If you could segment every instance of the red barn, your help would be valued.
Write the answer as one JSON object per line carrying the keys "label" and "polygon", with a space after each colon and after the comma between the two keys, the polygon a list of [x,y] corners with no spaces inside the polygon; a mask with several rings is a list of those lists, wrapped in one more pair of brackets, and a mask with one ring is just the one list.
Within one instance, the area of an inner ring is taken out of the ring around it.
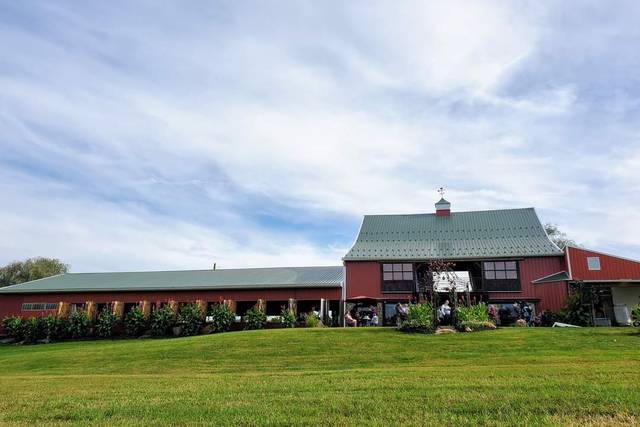
{"label": "red barn", "polygon": [[135,305],[146,305],[152,310],[165,304],[173,303],[177,304],[199,302],[206,309],[214,304],[225,303],[231,306],[238,316],[243,316],[247,310],[258,303],[264,307],[268,316],[278,316],[285,305],[300,313],[315,311],[322,313],[326,321],[337,323],[339,316],[343,271],[343,266],[325,267],[300,267],[167,271],[103,273],[69,273],[16,285],[0,288],[0,318],[11,315],[19,315],[24,317],[54,314],[60,310],[70,311],[92,307],[95,313],[106,307],[112,308],[119,303],[125,312]]}
{"label": "red barn", "polygon": [[531,283],[536,279],[553,274],[565,268],[564,253],[550,241],[533,208],[463,212],[452,212],[450,203],[442,198],[436,205],[436,211],[431,214],[393,215],[368,215],[364,217],[356,242],[344,258],[346,272],[344,297],[350,308],[376,304],[382,312],[385,322],[390,324],[395,312],[395,303],[406,302],[415,297],[421,275],[425,273],[429,260],[444,260],[454,263],[456,271],[468,274],[471,286],[469,297],[473,300],[496,304],[512,304],[516,301],[526,301],[539,309],[559,310],[564,303],[567,293],[567,285],[563,280],[535,285]]}
{"label": "red barn", "polygon": [[631,310],[640,303],[640,262],[583,248],[570,246],[565,249],[565,268],[547,277],[543,277],[535,281],[536,286],[555,286],[550,284],[561,280],[570,286],[582,283],[591,284],[595,295],[593,307],[593,315],[597,325],[631,325]]}
{"label": "red barn", "polygon": [[[198,302],[203,308],[222,302],[229,304],[240,317],[253,305],[258,304],[265,308],[268,315],[278,315],[285,304],[300,313],[313,310],[321,313],[326,322],[333,324],[342,322],[344,310],[368,310],[372,306],[376,307],[382,324],[391,324],[396,304],[414,300],[432,261],[441,260],[453,263],[455,271],[466,278],[465,298],[498,306],[524,300],[538,311],[562,309],[569,291],[576,283],[591,283],[597,290],[597,301],[592,310],[599,324],[629,324],[631,308],[640,302],[640,262],[571,246],[563,251],[550,241],[533,208],[461,212],[452,212],[450,203],[441,198],[432,214],[392,215],[365,215],[354,245],[343,258],[344,266],[324,267],[258,268],[223,270],[110,273],[71,273],[11,286],[0,289],[0,318],[11,315],[36,316],[77,309],[99,310],[105,307],[122,306],[124,311],[138,304],[151,309],[170,303]],[[435,298],[447,298],[446,294],[435,292]]]}

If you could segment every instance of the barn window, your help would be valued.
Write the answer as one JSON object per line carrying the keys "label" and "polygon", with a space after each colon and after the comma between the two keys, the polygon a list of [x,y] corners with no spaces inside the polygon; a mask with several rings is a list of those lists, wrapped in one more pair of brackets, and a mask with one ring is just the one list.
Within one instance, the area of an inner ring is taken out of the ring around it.
{"label": "barn window", "polygon": [[383,264],[383,281],[413,281],[413,267],[411,263],[395,263],[393,264]]}
{"label": "barn window", "polygon": [[490,280],[513,280],[518,279],[517,265],[515,261],[496,261],[494,262],[485,262],[484,265],[485,279]]}
{"label": "barn window", "polygon": [[484,279],[481,284],[483,291],[492,291],[496,292],[503,291],[517,291],[521,290],[521,285],[519,280],[518,265],[517,261],[486,261],[482,263]]}
{"label": "barn window", "polygon": [[588,270],[597,271],[601,270],[600,259],[599,257],[588,257],[587,260]]}
{"label": "barn window", "polygon": [[404,293],[413,291],[415,286],[413,282],[414,276],[412,263],[384,263],[382,266],[382,292],[399,292]]}
{"label": "barn window", "polygon": [[23,303],[21,307],[22,312],[23,311],[36,311],[53,310],[57,308],[57,304],[55,303]]}

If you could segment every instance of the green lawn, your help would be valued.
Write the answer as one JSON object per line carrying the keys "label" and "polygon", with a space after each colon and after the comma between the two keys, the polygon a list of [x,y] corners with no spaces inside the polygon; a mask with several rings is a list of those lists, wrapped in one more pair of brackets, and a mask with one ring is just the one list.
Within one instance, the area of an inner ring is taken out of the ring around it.
{"label": "green lawn", "polygon": [[484,424],[493,425],[640,425],[640,336],[636,330],[619,328],[577,329],[505,329],[468,334],[428,336],[402,334],[390,329],[309,329],[253,331],[177,339],[153,340],[90,341],[31,346],[0,346],[0,425],[84,424],[213,425],[331,425],[376,426],[437,424],[442,425]]}

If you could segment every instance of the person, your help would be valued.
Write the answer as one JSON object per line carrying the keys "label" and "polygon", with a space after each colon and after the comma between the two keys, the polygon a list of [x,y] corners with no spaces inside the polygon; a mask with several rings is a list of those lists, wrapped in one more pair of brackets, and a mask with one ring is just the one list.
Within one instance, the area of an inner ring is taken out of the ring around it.
{"label": "person", "polygon": [[498,316],[500,320],[500,325],[503,326],[507,326],[511,324],[511,310],[506,306],[501,306],[501,307],[498,311]]}
{"label": "person", "polygon": [[372,313],[370,325],[373,326],[378,326],[379,319],[377,313],[377,311],[372,311]]}
{"label": "person", "polygon": [[439,311],[439,318],[442,324],[448,324],[450,320],[451,310],[451,308],[449,304],[449,300],[447,300],[440,306]]}
{"label": "person", "polygon": [[533,326],[538,327],[540,327],[542,324],[541,316],[537,315],[533,317]]}
{"label": "person", "polygon": [[528,326],[533,326],[533,313],[531,308],[529,304],[525,302],[523,303],[522,312],[522,316],[525,321],[526,321]]}
{"label": "person", "polygon": [[357,322],[353,317],[351,314],[351,312],[347,312],[345,315],[345,322],[347,326],[357,327]]}
{"label": "person", "polygon": [[496,322],[497,314],[496,307],[492,304],[491,303],[488,307],[488,316],[491,321],[495,323]]}
{"label": "person", "polygon": [[405,318],[404,314],[404,310],[401,304],[399,302],[395,305],[396,321],[397,325],[400,326]]}
{"label": "person", "polygon": [[518,303],[516,302],[514,302],[511,308],[511,316],[513,319],[513,321],[517,320],[522,318],[522,312]]}

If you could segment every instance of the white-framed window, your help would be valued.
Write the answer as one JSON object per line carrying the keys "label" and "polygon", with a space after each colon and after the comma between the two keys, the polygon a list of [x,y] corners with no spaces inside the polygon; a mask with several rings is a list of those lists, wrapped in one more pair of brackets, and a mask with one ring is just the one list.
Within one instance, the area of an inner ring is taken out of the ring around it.
{"label": "white-framed window", "polygon": [[587,262],[588,270],[594,271],[598,271],[601,270],[600,258],[598,257],[587,257]]}
{"label": "white-framed window", "polygon": [[490,262],[484,262],[484,274],[486,280],[518,280],[518,272],[517,265],[516,261],[492,261]]}
{"label": "white-framed window", "polygon": [[383,281],[413,281],[413,265],[410,263],[384,263],[383,266]]}
{"label": "white-framed window", "polygon": [[54,303],[23,303],[21,307],[22,312],[23,311],[38,311],[53,310],[57,308],[58,304]]}

